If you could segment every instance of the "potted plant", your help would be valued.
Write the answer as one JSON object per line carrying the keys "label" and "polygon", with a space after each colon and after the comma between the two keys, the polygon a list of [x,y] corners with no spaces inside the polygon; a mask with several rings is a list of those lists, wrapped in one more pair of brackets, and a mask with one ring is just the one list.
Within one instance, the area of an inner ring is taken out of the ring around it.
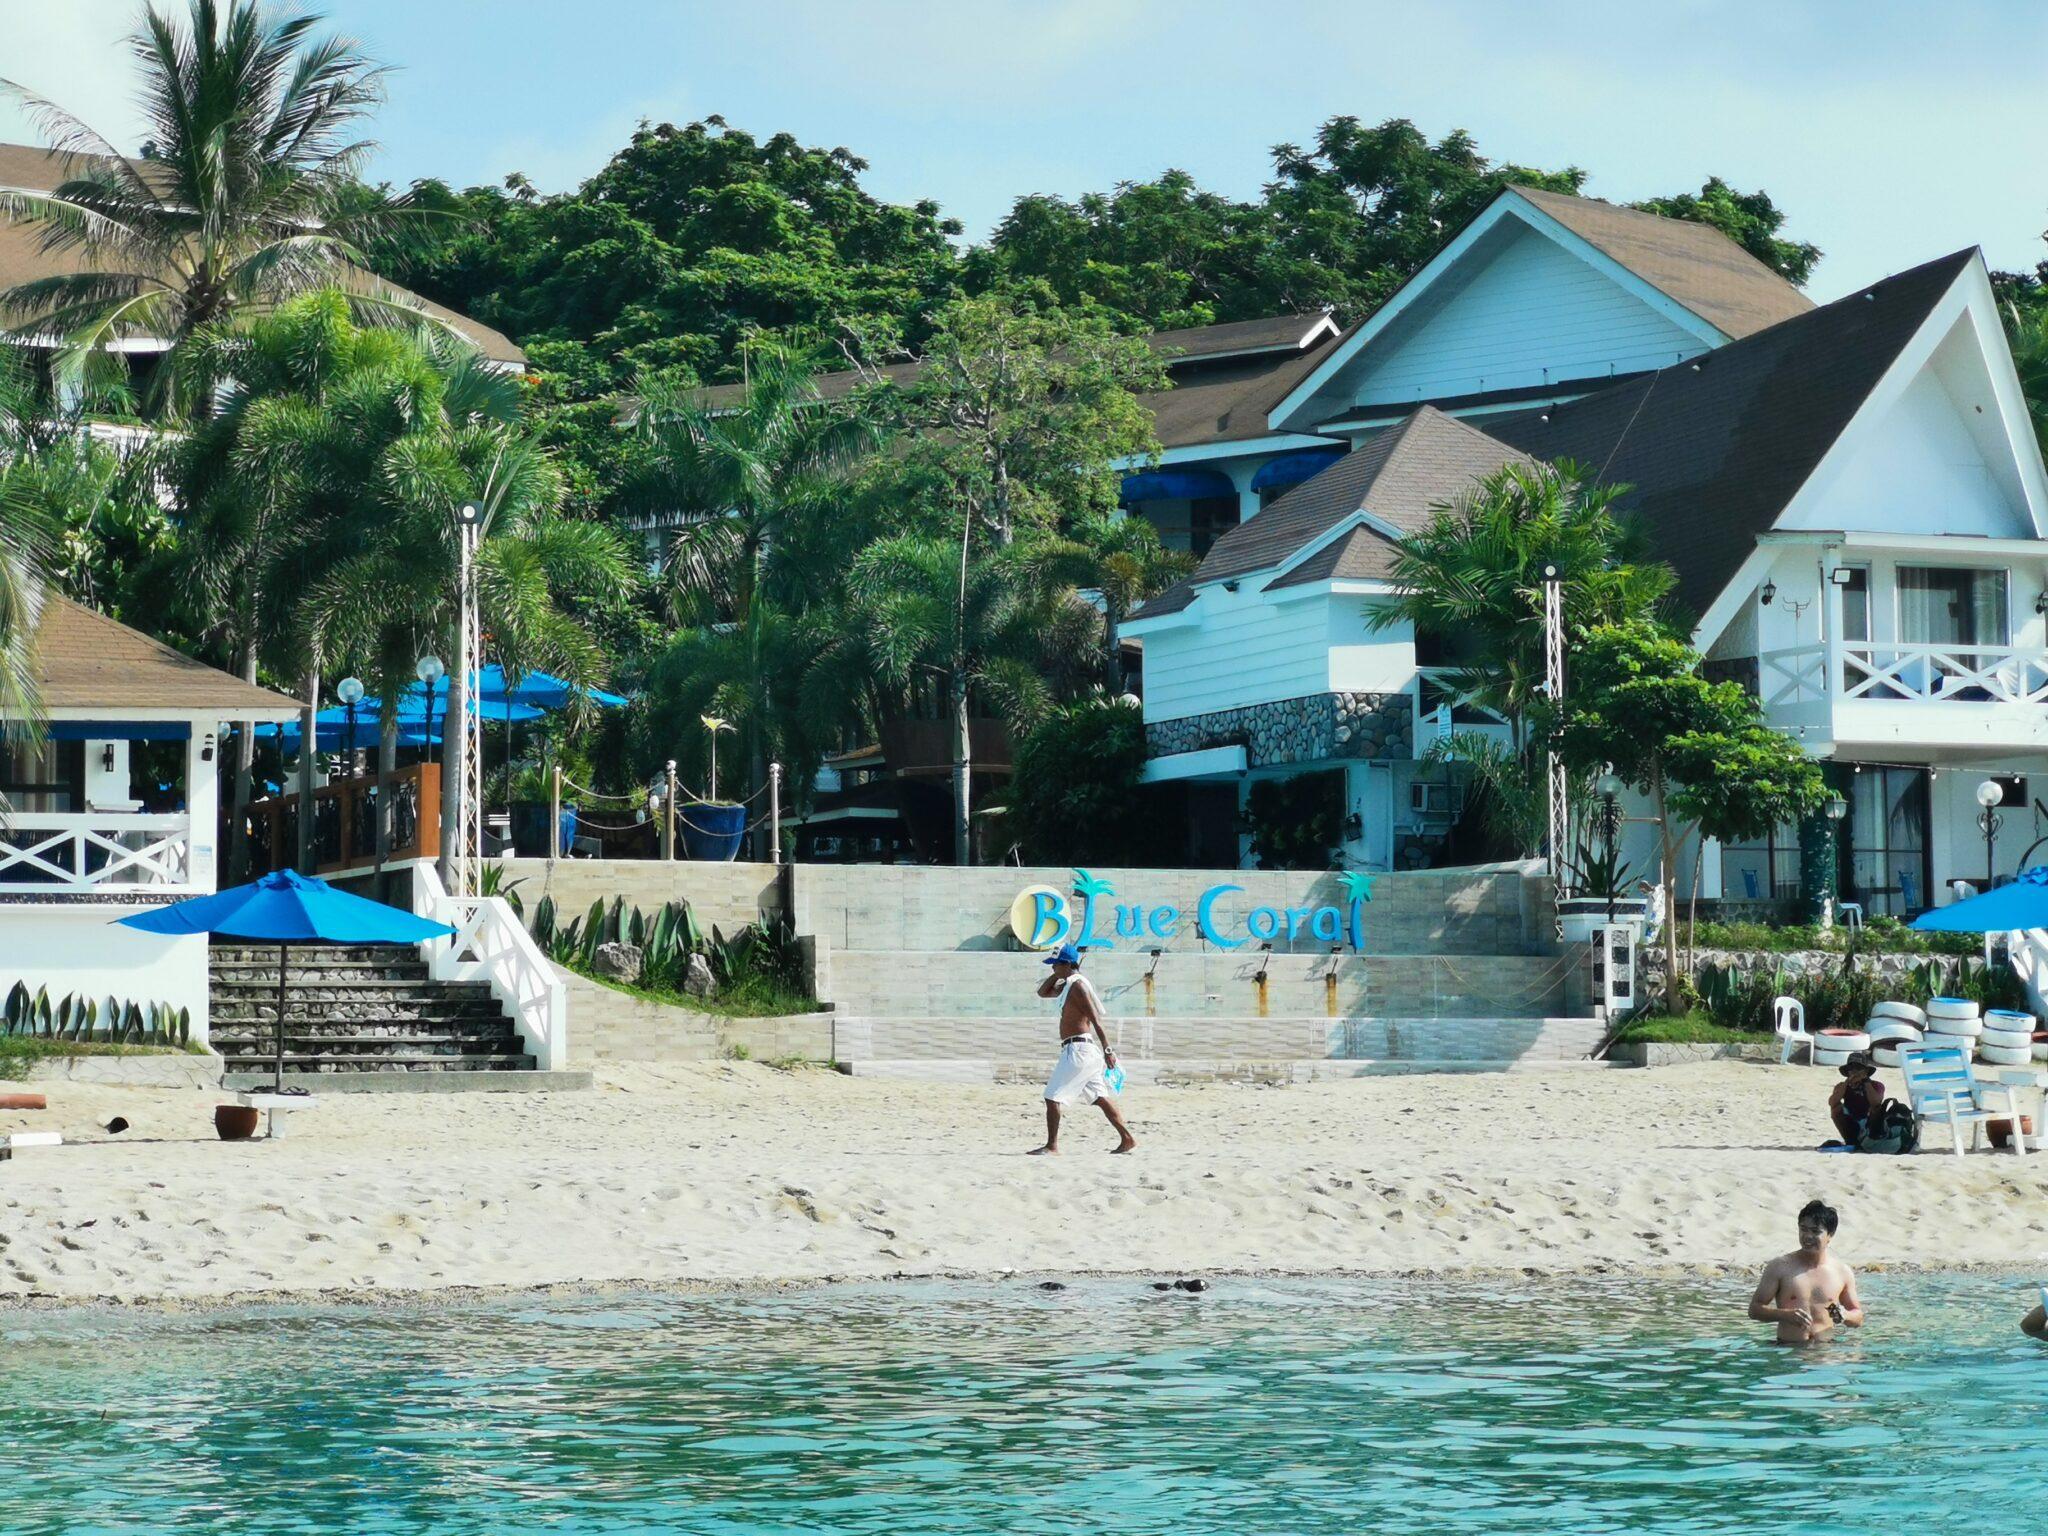
{"label": "potted plant", "polygon": [[730,862],[736,858],[746,827],[746,808],[743,804],[720,800],[697,799],[679,801],[676,812],[678,838],[688,859],[713,862]]}
{"label": "potted plant", "polygon": [[1596,930],[1615,922],[1632,925],[1640,936],[1646,913],[1646,898],[1633,892],[1634,873],[1622,860],[1611,842],[1599,852],[1584,844],[1564,867],[1573,895],[1559,897],[1556,903],[1561,938],[1567,943],[1590,942]]}
{"label": "potted plant", "polygon": [[[550,779],[537,765],[527,765],[513,779],[510,830],[513,848],[517,855],[529,857],[548,857],[552,851],[548,844],[548,823],[551,810]],[[573,846],[578,824],[577,806],[565,791],[561,805],[559,828],[559,851],[565,856]]]}

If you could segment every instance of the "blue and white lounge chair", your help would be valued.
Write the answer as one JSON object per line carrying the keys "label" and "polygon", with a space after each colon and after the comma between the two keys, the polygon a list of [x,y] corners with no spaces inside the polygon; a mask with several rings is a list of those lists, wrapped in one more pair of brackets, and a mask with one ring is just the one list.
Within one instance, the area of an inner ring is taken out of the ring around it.
{"label": "blue and white lounge chair", "polygon": [[2048,1074],[2020,1070],[1975,1069],[1965,1053],[1954,1047],[1904,1046],[1899,1053],[1905,1075],[1907,1099],[1913,1109],[1923,1137],[1929,1125],[1947,1124],[1956,1154],[1963,1154],[1962,1126],[1972,1126],[1972,1148],[1982,1139],[1984,1124],[1996,1120],[2010,1120],[2014,1154],[2026,1155],[2017,1095],[2020,1088],[2048,1085]]}

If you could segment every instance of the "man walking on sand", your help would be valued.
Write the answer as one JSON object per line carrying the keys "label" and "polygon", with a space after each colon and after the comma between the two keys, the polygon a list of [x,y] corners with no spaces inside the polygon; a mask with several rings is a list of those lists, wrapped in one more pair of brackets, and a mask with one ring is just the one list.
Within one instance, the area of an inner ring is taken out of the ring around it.
{"label": "man walking on sand", "polygon": [[1768,1263],[1748,1307],[1751,1319],[1777,1324],[1776,1343],[1797,1345],[1816,1342],[1831,1335],[1837,1325],[1860,1328],[1865,1320],[1851,1269],[1829,1250],[1839,1222],[1834,1208],[1817,1199],[1802,1208],[1798,1216],[1799,1248]]}
{"label": "man walking on sand", "polygon": [[1052,971],[1036,991],[1039,998],[1061,998],[1059,1020],[1060,1054],[1045,1089],[1046,1142],[1030,1155],[1056,1154],[1063,1105],[1079,1102],[1097,1104],[1121,1138],[1113,1152],[1130,1153],[1137,1144],[1118,1108],[1106,1073],[1118,1060],[1107,1042],[1100,999],[1089,980],[1080,974],[1081,954],[1073,944],[1062,944],[1045,962]]}

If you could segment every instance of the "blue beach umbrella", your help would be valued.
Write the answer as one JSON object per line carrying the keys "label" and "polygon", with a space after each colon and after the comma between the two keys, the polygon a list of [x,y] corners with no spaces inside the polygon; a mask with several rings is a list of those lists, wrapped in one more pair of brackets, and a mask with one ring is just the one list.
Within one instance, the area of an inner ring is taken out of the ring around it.
{"label": "blue beach umbrella", "polygon": [[[429,718],[421,694],[410,692],[401,696],[396,719],[398,745],[410,747],[430,747],[441,741],[443,727],[439,712]],[[333,707],[316,713],[316,746],[322,750],[342,749],[350,745],[350,724],[346,707]],[[544,709],[520,703],[480,701],[472,698],[469,711],[480,718],[508,723],[522,723],[543,717]],[[378,741],[380,701],[368,697],[358,703],[353,729],[354,745],[369,747]],[[278,739],[286,753],[297,752],[301,733],[297,720],[256,726],[257,739]]]}
{"label": "blue beach umbrella", "polygon": [[1911,927],[1919,931],[1970,932],[1977,933],[2048,928],[2048,867],[2036,867],[2019,874],[2013,882],[1944,907],[1928,909],[1913,920]]}
{"label": "blue beach umbrella", "polygon": [[179,936],[205,934],[279,945],[280,957],[277,1009],[276,1089],[282,1092],[288,951],[291,944],[328,943],[375,945],[411,945],[454,934],[453,927],[334,889],[323,880],[283,868],[252,883],[117,919],[119,924],[146,932]]}

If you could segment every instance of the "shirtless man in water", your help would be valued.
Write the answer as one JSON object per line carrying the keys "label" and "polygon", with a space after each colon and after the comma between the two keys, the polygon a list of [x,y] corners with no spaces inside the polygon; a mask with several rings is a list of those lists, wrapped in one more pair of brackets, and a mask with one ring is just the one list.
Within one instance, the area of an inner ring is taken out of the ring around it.
{"label": "shirtless man in water", "polygon": [[1831,1335],[1837,1325],[1860,1328],[1865,1320],[1851,1269],[1831,1254],[1830,1245],[1839,1223],[1836,1210],[1819,1200],[1810,1201],[1798,1214],[1799,1248],[1768,1263],[1748,1307],[1752,1320],[1776,1323],[1776,1343],[1794,1345],[1815,1342]]}
{"label": "shirtless man in water", "polygon": [[1074,945],[1064,944],[1045,961],[1052,972],[1036,990],[1039,998],[1062,998],[1059,1019],[1060,1054],[1045,1090],[1046,1142],[1030,1155],[1056,1155],[1063,1104],[1077,1102],[1098,1104],[1121,1139],[1114,1153],[1130,1153],[1137,1144],[1118,1108],[1106,1074],[1118,1061],[1104,1034],[1100,1000],[1089,981],[1080,974],[1080,953]]}

